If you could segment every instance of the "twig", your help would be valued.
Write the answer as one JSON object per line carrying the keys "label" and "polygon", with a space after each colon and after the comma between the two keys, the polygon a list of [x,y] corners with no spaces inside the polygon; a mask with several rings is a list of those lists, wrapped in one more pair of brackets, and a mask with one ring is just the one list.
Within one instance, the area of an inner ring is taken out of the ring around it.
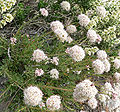
{"label": "twig", "polygon": [[7,106],[6,109],[7,110],[12,101],[20,89],[18,89],[10,101]]}
{"label": "twig", "polygon": [[0,98],[8,91],[11,86],[11,84],[0,96]]}
{"label": "twig", "polygon": [[24,22],[20,28],[18,30],[16,34],[17,36],[19,33],[23,28],[25,26],[38,17],[39,17],[39,14],[35,16],[27,22]]}
{"label": "twig", "polygon": [[20,86],[18,85],[20,84],[16,84],[18,83],[14,81],[6,71],[5,73],[7,74],[8,78],[10,78],[21,90],[25,90]]}
{"label": "twig", "polygon": [[10,50],[10,46],[8,49],[8,56],[11,61]]}
{"label": "twig", "polygon": [[68,91],[72,92],[74,90],[69,89],[65,89],[56,87],[46,86],[38,86],[43,88],[54,89],[59,90]]}
{"label": "twig", "polygon": [[25,107],[24,107],[21,109],[17,111],[20,112],[25,109],[27,108]]}

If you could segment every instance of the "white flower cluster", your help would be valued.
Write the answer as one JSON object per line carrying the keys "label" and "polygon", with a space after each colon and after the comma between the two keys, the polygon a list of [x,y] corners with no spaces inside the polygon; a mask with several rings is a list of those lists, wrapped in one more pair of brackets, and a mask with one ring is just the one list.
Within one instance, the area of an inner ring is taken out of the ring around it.
{"label": "white flower cluster", "polygon": [[104,94],[99,94],[98,98],[103,105],[105,110],[106,106],[107,107],[109,112],[114,112],[112,111],[116,112],[120,112],[116,110],[119,110],[120,104],[120,83],[113,83],[113,86],[108,82],[107,81],[102,89],[102,93]]}
{"label": "white flower cluster", "polygon": [[50,70],[51,79],[52,78],[58,79],[59,77],[59,73],[57,69],[54,69]]}
{"label": "white flower cluster", "polygon": [[120,80],[120,73],[116,72],[114,75],[115,78],[118,83]]}
{"label": "white flower cluster", "polygon": [[105,60],[107,57],[107,53],[103,50],[99,50],[97,53],[97,58],[101,60]]}
{"label": "white flower cluster", "polygon": [[90,80],[85,80],[76,85],[76,88],[74,89],[73,96],[75,101],[80,102],[84,102],[92,98],[95,98],[95,96],[98,92],[98,91],[94,85]]}
{"label": "white flower cluster", "polygon": [[98,59],[94,61],[93,60],[92,67],[94,68],[94,72],[97,74],[103,74],[105,69],[105,67],[102,61]]}
{"label": "white flower cluster", "polygon": [[106,15],[106,9],[102,6],[97,6],[96,11],[96,12],[99,16],[104,18]]}
{"label": "white flower cluster", "polygon": [[54,32],[61,42],[67,41],[66,42],[70,43],[74,40],[68,35],[69,34],[65,31],[64,26],[60,21],[55,21],[51,22],[50,26],[51,28]]}
{"label": "white flower cluster", "polygon": [[39,105],[39,104],[42,100],[43,95],[42,91],[37,87],[35,86],[31,86],[25,89],[24,90],[24,100],[25,104],[33,106],[35,106]]}
{"label": "white flower cluster", "polygon": [[90,29],[89,29],[87,33],[87,37],[91,43],[98,42],[96,43],[100,43],[102,41],[102,37],[101,39],[100,35],[97,34],[94,30]]}
{"label": "white flower cluster", "polygon": [[15,45],[15,44],[17,40],[16,38],[12,37],[10,38],[11,44]]}
{"label": "white flower cluster", "polygon": [[[57,62],[59,61],[58,57],[54,57],[51,59],[46,56],[46,54],[44,54],[44,52],[42,50],[38,49],[34,51],[32,59],[34,61],[35,60],[37,62],[44,61],[42,60],[47,60],[48,62],[46,63],[52,63],[56,65],[60,64]],[[49,71],[49,72],[51,76],[49,77],[57,79],[59,78],[59,73],[57,69],[53,69]],[[41,69],[36,68],[35,72],[35,76],[40,76],[44,74],[44,71]]]}
{"label": "white flower cluster", "polygon": [[103,104],[105,102],[108,97],[106,97],[108,96],[104,94],[100,94],[99,93],[98,98]]}
{"label": "white flower cluster", "polygon": [[107,59],[107,53],[103,50],[99,50],[97,53],[97,55],[98,59],[94,61],[93,61],[92,65],[94,69],[94,72],[97,74],[103,74],[105,72],[109,72],[110,70],[111,65]]}
{"label": "white flower cluster", "polygon": [[60,64],[57,62],[59,62],[59,58],[58,57],[54,57],[51,59],[51,63],[55,64],[56,65]]}
{"label": "white flower cluster", "polygon": [[39,106],[42,110],[43,107],[45,107],[45,103],[41,102],[40,101]]}
{"label": "white flower cluster", "polygon": [[106,59],[102,61],[105,67],[105,71],[104,69],[105,72],[109,72],[111,67],[111,65],[107,59]]}
{"label": "white flower cluster", "polygon": [[97,107],[98,101],[97,102],[96,98],[92,98],[88,101],[88,105],[93,109],[95,109]]}
{"label": "white flower cluster", "polygon": [[42,69],[38,69],[38,67],[35,71],[35,75],[38,76],[40,76],[44,74],[44,71]]}
{"label": "white flower cluster", "polygon": [[64,25],[59,21],[54,21],[52,22],[51,22],[50,26],[53,31],[57,30],[58,29],[62,29],[60,30],[64,29]]}
{"label": "white flower cluster", "polygon": [[48,16],[48,12],[45,8],[41,8],[40,10],[41,14],[42,15],[47,17]]}
{"label": "white flower cluster", "polygon": [[97,38],[97,33],[93,30],[88,30],[87,34],[87,38],[89,38],[90,42],[95,42]]}
{"label": "white flower cluster", "polygon": [[0,28],[4,28],[2,27],[4,26],[8,23],[7,22],[9,23],[15,18],[11,15],[13,14],[8,13],[4,14],[2,14],[8,10],[9,10],[13,7],[11,6],[14,6],[16,2],[16,0],[0,0],[0,13],[3,17],[1,19],[0,24]]}
{"label": "white flower cluster", "polygon": [[48,58],[46,63],[44,64],[50,64],[51,63],[57,66],[59,63],[59,58],[57,57],[51,57],[53,58]]}
{"label": "white flower cluster", "polygon": [[[37,105],[41,108],[45,107],[45,105],[42,101],[43,93],[42,92],[38,87],[34,86],[29,86],[31,87],[26,87],[28,88],[24,89],[24,100],[25,104],[32,106],[37,106]],[[46,105],[48,109],[53,111],[56,110],[60,109],[61,101],[60,96],[54,95],[53,95],[49,97],[46,102]]]}
{"label": "white flower cluster", "polygon": [[99,48],[95,46],[96,47],[87,48],[86,46],[85,51],[88,55],[94,55],[99,49]]}
{"label": "white flower cluster", "polygon": [[79,23],[80,25],[85,27],[89,24],[90,20],[87,15],[83,14],[82,14],[78,16]]}
{"label": "white flower cluster", "polygon": [[74,25],[69,25],[69,27],[68,25],[66,29],[68,33],[73,33],[77,31],[76,26]]}
{"label": "white flower cluster", "polygon": [[92,65],[94,69],[94,72],[97,74],[104,74],[102,73],[106,72],[110,71],[110,68],[111,66],[108,60],[106,59],[102,61],[98,59],[94,61],[93,61]]}
{"label": "white flower cluster", "polygon": [[67,40],[68,34],[64,29],[58,29],[53,32],[58,36],[59,40],[63,42]]}
{"label": "white flower cluster", "polygon": [[67,53],[72,57],[74,61],[79,62],[77,61],[82,61],[83,60],[85,56],[85,52],[84,52],[83,48],[77,45],[72,46],[74,47],[68,48],[66,49],[66,53]]}
{"label": "white flower cluster", "polygon": [[70,7],[70,3],[66,1],[64,1],[60,4],[61,6],[64,10],[69,11],[71,6]]}
{"label": "white flower cluster", "polygon": [[61,101],[60,96],[56,95],[53,95],[51,96],[47,99],[46,104],[48,109],[54,111],[55,110],[59,110],[60,108]]}
{"label": "white flower cluster", "polygon": [[120,59],[117,59],[117,58],[112,62],[114,62],[114,66],[117,70],[118,69],[120,68]]}
{"label": "white flower cluster", "polygon": [[38,49],[36,50],[34,50],[34,51],[32,59],[33,61],[36,60],[34,61],[38,62],[48,59],[48,58],[44,52],[42,50]]}

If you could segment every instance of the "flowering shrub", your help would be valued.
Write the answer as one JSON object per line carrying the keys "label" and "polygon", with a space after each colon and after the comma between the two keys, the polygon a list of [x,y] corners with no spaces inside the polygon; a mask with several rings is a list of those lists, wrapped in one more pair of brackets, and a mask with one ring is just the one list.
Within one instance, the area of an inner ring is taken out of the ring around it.
{"label": "flowering shrub", "polygon": [[[21,112],[19,111],[27,112],[50,111],[71,112],[78,111],[82,112],[87,111],[93,111],[102,112],[106,111],[111,112],[119,112],[120,108],[120,51],[119,45],[120,35],[119,31],[120,27],[120,14],[119,10],[120,2],[119,0],[85,0],[84,3],[80,0],[58,1],[51,0],[45,1],[41,0],[36,2],[39,6],[33,9],[28,16],[27,21],[22,24],[13,36],[8,39],[0,36],[0,60],[1,58],[0,66],[0,70],[1,76],[7,77],[8,80],[4,83],[5,87],[1,96],[1,101],[9,98],[10,100],[7,107],[14,112]],[[27,25],[29,27],[32,25],[37,26],[34,28],[35,35],[31,35],[21,32],[26,29]],[[9,19],[5,16],[5,21],[11,22],[13,18],[8,14]],[[1,14],[5,13],[8,9],[4,10],[4,7]],[[36,31],[37,28],[41,30]],[[4,26],[3,22],[1,25]],[[7,1],[2,3],[6,3],[8,0]],[[33,13],[31,16],[31,12]]]}

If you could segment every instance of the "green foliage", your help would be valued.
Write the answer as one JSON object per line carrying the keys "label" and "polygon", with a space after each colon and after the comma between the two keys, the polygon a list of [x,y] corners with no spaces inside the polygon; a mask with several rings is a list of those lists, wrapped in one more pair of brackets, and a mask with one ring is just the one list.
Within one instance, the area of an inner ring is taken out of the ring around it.
{"label": "green foliage", "polygon": [[[33,37],[29,38],[25,35],[19,35],[15,38],[17,38],[17,42],[16,45],[10,45],[11,59],[10,61],[9,58],[4,59],[2,69],[4,69],[4,71],[3,71],[9,79],[9,85],[12,84],[10,91],[10,96],[14,97],[14,94],[16,94],[11,104],[15,103],[13,104],[15,105],[10,106],[10,108],[12,111],[17,104],[15,104],[16,100],[17,102],[23,99],[23,91],[20,89],[23,88],[23,89],[30,85],[35,85],[39,87],[44,92],[44,96],[49,97],[49,96],[54,94],[58,94],[63,97],[63,99],[72,99],[72,92],[69,92],[70,89],[72,91],[75,86],[77,81],[80,81],[80,76],[76,74],[75,76],[71,70],[69,74],[68,74],[66,70],[67,68],[71,68],[71,67],[75,70],[79,70],[77,69],[81,68],[82,71],[82,65],[84,69],[85,68],[83,64],[81,62],[79,63],[74,64],[70,64],[71,62],[74,63],[72,59],[70,58],[68,59],[69,56],[67,55],[61,55],[65,50],[67,45],[70,45],[66,43],[63,47],[63,44],[55,39],[52,39],[51,37],[52,43],[47,45],[45,40],[42,38],[41,37],[43,36],[37,37]],[[60,58],[59,66],[56,66],[52,64],[49,64],[45,65],[44,62],[37,63],[31,60],[33,51],[37,49],[37,48],[41,49],[46,52],[49,57],[58,56],[59,60]],[[55,68],[59,70],[60,74],[59,73],[60,78],[57,80],[52,79],[50,78],[50,74],[47,72],[54,68]],[[42,68],[45,72],[45,74],[43,76],[39,77],[35,77],[34,73],[36,68]],[[46,87],[50,87],[57,87],[54,89],[46,88]],[[25,102],[20,102],[20,105],[23,105],[24,103]],[[68,91],[64,91],[64,89],[68,90]],[[61,88],[60,90],[56,88]],[[78,67],[78,64],[79,64],[80,67]],[[45,86],[45,88],[41,88],[43,87]],[[45,33],[44,31],[43,35]],[[8,84],[5,85],[8,86]],[[18,106],[17,110],[19,108]]]}
{"label": "green foliage", "polygon": [[24,3],[19,3],[17,7],[16,14],[16,18],[15,19],[17,23],[18,24],[22,24],[23,22],[24,20],[25,22],[25,19],[28,15],[30,12],[30,6],[25,6]]}
{"label": "green foliage", "polygon": [[44,0],[39,0],[38,7],[39,11],[41,7],[42,8],[43,8],[47,6],[48,4],[49,3],[42,1]]}

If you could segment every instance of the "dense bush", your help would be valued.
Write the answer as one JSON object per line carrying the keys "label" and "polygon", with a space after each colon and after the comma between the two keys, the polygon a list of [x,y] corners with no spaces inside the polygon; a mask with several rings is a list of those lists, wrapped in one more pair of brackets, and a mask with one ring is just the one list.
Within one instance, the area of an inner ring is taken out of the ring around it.
{"label": "dense bush", "polygon": [[[28,112],[49,111],[72,112],[83,111],[81,110],[92,112],[90,111],[102,112],[103,110],[107,112],[119,112],[120,110],[120,69],[120,54],[119,50],[120,38],[120,14],[119,10],[120,6],[120,0],[85,0],[83,3],[83,0],[69,0],[67,3],[62,0],[55,1],[53,0],[45,0],[47,1],[39,0],[37,7],[31,16],[30,7],[26,7],[24,10],[24,3],[17,4],[18,8],[16,11],[16,20],[19,25],[22,24],[19,28],[14,36],[9,39],[5,37],[0,37],[0,75],[8,78],[5,84],[4,84],[6,88],[2,89],[3,93],[0,97],[1,99],[0,101],[8,101],[8,105],[6,108],[6,112],[8,108],[12,112]],[[28,34],[23,34],[22,31],[27,26],[34,25],[42,29],[39,35],[30,36],[28,31]],[[27,20],[26,23],[22,21]]]}

